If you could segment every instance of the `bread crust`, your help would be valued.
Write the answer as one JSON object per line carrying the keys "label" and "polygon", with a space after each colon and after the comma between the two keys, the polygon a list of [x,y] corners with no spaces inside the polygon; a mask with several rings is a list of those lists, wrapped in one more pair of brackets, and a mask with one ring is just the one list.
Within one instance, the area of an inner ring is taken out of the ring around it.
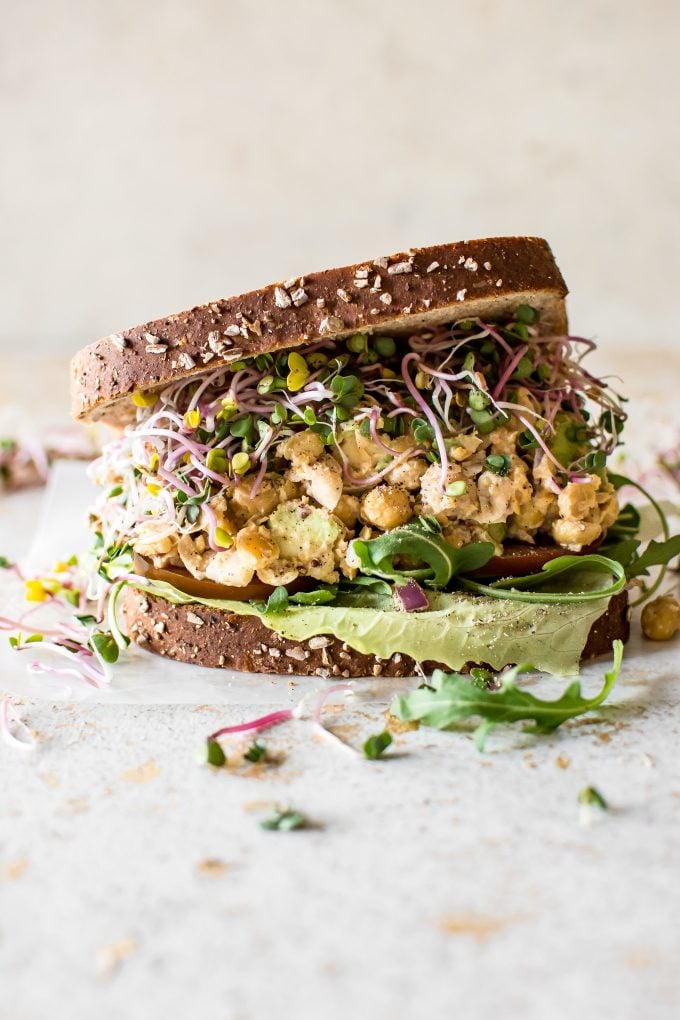
{"label": "bread crust", "polygon": [[[123,608],[131,637],[145,649],[172,659],[202,666],[224,668],[249,672],[347,678],[373,676],[407,677],[416,674],[416,662],[411,658],[396,652],[386,661],[357,651],[331,634],[301,642],[289,640],[269,629],[255,616],[242,616],[197,604],[175,605],[162,598],[128,587],[124,593]],[[582,655],[582,661],[610,653],[613,639],[628,640],[630,630],[628,618],[628,596],[625,590],[611,599],[606,613],[593,624]],[[443,664],[426,660],[420,665],[427,674],[436,668],[449,669]],[[464,669],[477,664],[469,663]]]}
{"label": "bread crust", "polygon": [[80,351],[70,363],[73,417],[85,421],[104,420],[117,425],[133,420],[135,409],[129,395],[139,390],[153,390],[194,374],[200,374],[248,356],[312,343],[320,337],[341,338],[356,331],[409,332],[445,321],[478,316],[496,317],[512,311],[518,303],[530,303],[541,312],[539,324],[543,334],[564,334],[567,327],[564,299],[568,291],[546,240],[533,237],[505,237],[465,241],[416,249],[344,267],[326,270],[197,307],[101,339]]}

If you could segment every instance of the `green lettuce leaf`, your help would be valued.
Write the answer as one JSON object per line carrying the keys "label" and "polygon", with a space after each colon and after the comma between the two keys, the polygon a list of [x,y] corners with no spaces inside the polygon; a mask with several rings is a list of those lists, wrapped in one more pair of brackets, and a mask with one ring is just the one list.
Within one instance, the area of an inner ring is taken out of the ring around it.
{"label": "green lettuce leaf", "polygon": [[[256,606],[247,602],[202,599],[186,595],[163,581],[134,582],[138,588],[176,604],[197,603],[245,616],[257,616],[267,628],[291,640],[304,641],[314,636],[332,634],[356,650],[386,660],[396,653],[410,656],[419,662],[434,661],[444,663],[450,670],[459,670],[466,662],[483,662],[498,670],[509,664],[533,660],[537,669],[560,675],[577,673],[581,654],[592,624],[607,610],[608,598],[563,605],[536,604],[470,596],[463,593],[433,593],[430,597],[430,611],[414,614],[398,611],[387,599],[383,608],[357,605],[356,595],[346,606],[340,593],[334,605],[300,606],[289,605],[284,611],[266,615]],[[585,575],[569,580],[585,588],[593,578]]]}
{"label": "green lettuce leaf", "polygon": [[530,732],[550,732],[567,720],[597,708],[607,698],[620,672],[623,654],[623,643],[617,640],[613,644],[614,660],[612,669],[605,674],[603,687],[595,697],[588,699],[582,696],[580,683],[574,680],[557,700],[545,701],[518,687],[515,681],[519,674],[535,670],[531,665],[517,665],[506,674],[498,691],[490,690],[471,681],[468,676],[458,673],[447,674],[440,670],[434,672],[431,685],[424,685],[404,697],[396,698],[390,708],[391,714],[403,721],[417,721],[427,726],[445,731],[472,716],[483,720],[475,732],[475,745],[482,751],[487,734],[499,724],[530,720],[534,724],[524,728]]}

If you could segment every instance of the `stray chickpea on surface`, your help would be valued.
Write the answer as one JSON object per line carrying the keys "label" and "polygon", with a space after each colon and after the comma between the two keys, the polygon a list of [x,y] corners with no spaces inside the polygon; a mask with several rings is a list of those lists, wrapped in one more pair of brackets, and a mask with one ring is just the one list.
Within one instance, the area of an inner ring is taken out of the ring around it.
{"label": "stray chickpea on surface", "polygon": [[670,640],[676,633],[680,627],[680,605],[673,595],[667,594],[657,598],[644,607],[641,616],[641,625],[644,636],[650,640],[661,641]]}

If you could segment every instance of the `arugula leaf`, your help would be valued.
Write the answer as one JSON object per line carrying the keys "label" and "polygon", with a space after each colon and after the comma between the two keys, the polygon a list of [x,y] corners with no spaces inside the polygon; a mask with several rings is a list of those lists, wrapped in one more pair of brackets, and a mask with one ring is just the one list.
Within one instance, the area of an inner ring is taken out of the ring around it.
{"label": "arugula leaf", "polygon": [[[626,570],[619,561],[597,554],[579,556],[560,556],[545,564],[540,572],[534,574],[508,578],[485,584],[461,578],[460,583],[463,588],[474,593],[504,599],[526,602],[559,603],[580,602],[600,599],[617,594],[626,586]],[[580,570],[596,573],[607,573],[613,576],[615,580],[605,587],[578,592],[524,591],[572,570]]]}
{"label": "arugula leaf", "polygon": [[648,567],[659,566],[666,567],[670,561],[680,554],[680,535],[675,535],[662,542],[651,540],[643,553],[634,557],[628,564],[626,572],[629,578],[648,574]]}
{"label": "arugula leaf", "polygon": [[[419,519],[401,527],[396,528],[373,540],[354,539],[350,545],[364,573],[388,579],[418,578],[435,587],[443,587],[457,574],[473,570],[485,564],[494,553],[493,543],[472,543],[457,549],[440,538],[429,523]],[[412,569],[397,568],[393,562],[396,556],[404,556],[417,563],[425,563],[428,567]]]}
{"label": "arugula leaf", "polygon": [[641,543],[635,539],[624,539],[612,544],[605,543],[601,548],[601,554],[608,558],[616,561],[626,568],[631,564]]}
{"label": "arugula leaf", "polygon": [[434,672],[431,685],[418,688],[408,695],[395,699],[388,711],[402,721],[417,721],[434,729],[445,730],[470,717],[480,717],[482,721],[475,731],[475,744],[478,750],[483,750],[487,735],[497,725],[531,719],[533,726],[525,727],[525,732],[550,732],[567,720],[599,707],[609,695],[619,675],[623,656],[623,643],[617,639],[613,644],[614,661],[611,670],[605,673],[603,687],[595,697],[588,699],[583,698],[579,681],[573,681],[556,701],[545,701],[517,687],[515,680],[520,674],[533,671],[533,666],[526,664],[515,666],[504,675],[500,689],[494,692],[472,683],[466,675],[459,673],[447,674],[440,670]]}
{"label": "arugula leaf", "polygon": [[608,471],[607,477],[610,482],[617,491],[626,486],[630,486],[636,489],[647,498],[654,509],[660,521],[665,539],[670,538],[670,531],[665,513],[659,504],[649,492],[637,482],[624,475]]}
{"label": "arugula leaf", "polygon": [[608,540],[630,538],[637,535],[640,527],[641,519],[640,513],[634,505],[628,502],[620,511],[618,516],[613,526],[609,528],[607,534]]}
{"label": "arugula leaf", "polygon": [[365,588],[374,593],[391,596],[392,592],[392,587],[386,580],[376,577],[359,574],[354,579],[342,578],[341,583],[341,589],[350,591],[355,588]]}
{"label": "arugula leaf", "polygon": [[678,554],[675,543],[677,536],[672,539],[667,518],[661,506],[647,490],[637,482],[624,475],[609,472],[608,477],[614,488],[618,490],[626,486],[631,486],[636,489],[647,498],[657,515],[661,524],[664,539],[664,543],[650,542],[644,554],[640,557],[634,558],[628,565],[629,577],[647,575],[647,567],[658,565],[662,568],[653,584],[649,587],[643,586],[642,595],[631,606],[636,607],[649,599],[658,590],[662,583],[667,569],[668,562]]}

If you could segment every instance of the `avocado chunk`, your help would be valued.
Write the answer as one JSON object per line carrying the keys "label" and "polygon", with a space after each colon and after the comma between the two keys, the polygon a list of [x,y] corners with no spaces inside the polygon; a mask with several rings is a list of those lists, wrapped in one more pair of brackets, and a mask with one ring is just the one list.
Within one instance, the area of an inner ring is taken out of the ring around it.
{"label": "avocado chunk", "polygon": [[291,501],[280,506],[270,515],[267,525],[274,540],[278,545],[281,558],[303,565],[325,558],[333,549],[342,532],[341,524],[325,510],[299,501]]}

